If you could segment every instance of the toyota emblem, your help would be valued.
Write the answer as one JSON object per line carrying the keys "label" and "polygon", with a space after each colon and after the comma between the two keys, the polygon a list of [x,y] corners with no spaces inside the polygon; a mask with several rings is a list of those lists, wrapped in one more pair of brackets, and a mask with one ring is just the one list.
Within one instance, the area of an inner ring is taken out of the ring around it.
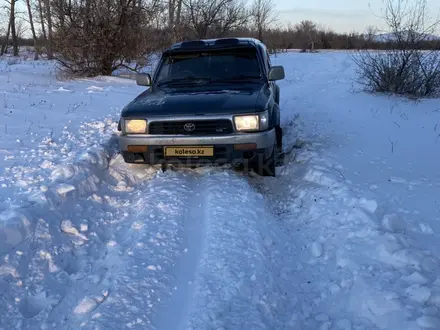
{"label": "toyota emblem", "polygon": [[184,130],[188,132],[191,132],[195,130],[195,124],[191,123],[188,123],[184,124]]}

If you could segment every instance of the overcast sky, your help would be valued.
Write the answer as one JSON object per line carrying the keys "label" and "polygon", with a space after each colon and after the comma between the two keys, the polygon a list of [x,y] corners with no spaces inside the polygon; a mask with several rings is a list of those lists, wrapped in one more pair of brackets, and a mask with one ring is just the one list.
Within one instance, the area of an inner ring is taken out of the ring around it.
{"label": "overcast sky", "polygon": [[[283,23],[290,22],[294,23],[306,19],[314,21],[325,27],[330,27],[334,30],[340,32],[349,32],[351,31],[364,32],[367,26],[371,25],[383,28],[381,19],[377,16],[380,16],[384,7],[382,0],[274,0],[279,13],[278,18],[278,23]],[[437,17],[440,10],[440,0],[428,0],[429,11],[430,15]]]}

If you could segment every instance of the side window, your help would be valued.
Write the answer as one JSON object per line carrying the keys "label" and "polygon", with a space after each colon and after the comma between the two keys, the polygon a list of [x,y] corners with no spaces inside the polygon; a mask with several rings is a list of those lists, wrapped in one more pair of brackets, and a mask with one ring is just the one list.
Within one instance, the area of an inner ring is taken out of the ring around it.
{"label": "side window", "polygon": [[267,64],[269,69],[268,68],[268,72],[271,66],[270,56],[268,52],[266,51]]}
{"label": "side window", "polygon": [[266,52],[262,51],[263,58],[265,69],[266,74],[268,74],[269,70],[269,68],[267,58]]}

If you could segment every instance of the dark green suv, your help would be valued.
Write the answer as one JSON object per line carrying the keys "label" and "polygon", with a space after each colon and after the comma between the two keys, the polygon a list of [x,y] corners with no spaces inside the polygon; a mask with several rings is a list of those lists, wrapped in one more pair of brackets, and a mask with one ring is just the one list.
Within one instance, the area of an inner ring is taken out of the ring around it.
{"label": "dark green suv", "polygon": [[224,38],[218,39],[187,41],[176,44],[164,51],[153,74],[138,74],[137,84],[150,87],[138,96],[122,110],[119,126],[121,133],[119,139],[120,150],[126,163],[201,165],[206,164],[226,164],[243,165],[263,176],[275,176],[276,157],[282,146],[282,132],[280,126],[280,90],[275,81],[285,78],[283,66],[272,66],[266,46],[256,39],[242,38]]}

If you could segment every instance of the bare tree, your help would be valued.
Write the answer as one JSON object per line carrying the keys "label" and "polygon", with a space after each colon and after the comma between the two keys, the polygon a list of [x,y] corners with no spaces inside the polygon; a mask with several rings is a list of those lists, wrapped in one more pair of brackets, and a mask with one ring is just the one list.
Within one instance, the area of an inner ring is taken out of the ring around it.
{"label": "bare tree", "polygon": [[[6,0],[7,3],[9,3],[9,15],[10,13],[9,23],[10,31],[12,39],[13,47],[13,53],[14,57],[19,55],[18,40],[16,30],[16,9],[15,5],[18,0]],[[9,34],[7,35],[7,39],[8,41]]]}
{"label": "bare tree", "polygon": [[32,34],[34,46],[34,60],[38,60],[39,56],[38,51],[37,38],[34,26],[33,14],[32,13],[31,0],[26,0],[26,2],[28,13],[29,22]]}
{"label": "bare tree", "polygon": [[[67,1],[65,0],[53,0],[54,5],[52,6],[52,10],[55,14],[51,16],[55,16],[59,19],[58,23],[62,29],[64,27],[66,16],[66,9],[68,9]],[[91,2],[87,0],[87,7],[90,7],[89,3]]]}
{"label": "bare tree", "polygon": [[378,28],[374,26],[368,26],[365,31],[365,33],[364,35],[368,46],[372,44],[375,40],[377,36],[378,32]]}
{"label": "bare tree", "polygon": [[399,48],[404,49],[416,47],[422,42],[431,36],[434,35],[438,26],[439,22],[438,16],[430,22],[428,15],[427,0],[382,0],[385,6],[383,18],[390,29],[388,37],[388,42],[395,42]]}
{"label": "bare tree", "polygon": [[19,16],[16,16],[15,22],[16,21],[15,25],[16,35],[18,40],[23,39],[27,29],[28,29],[25,19]]}
{"label": "bare tree", "polygon": [[196,37],[201,39],[209,37],[224,37],[231,30],[243,27],[248,22],[248,13],[244,1],[240,0],[184,0],[183,2],[185,9],[186,21],[190,28],[193,29]]}
{"label": "bare tree", "polygon": [[47,57],[49,60],[53,59],[53,37],[52,16],[52,11],[49,0],[44,0],[44,6],[46,10],[45,15],[46,13],[46,18],[48,31],[47,46]]}
{"label": "bare tree", "polygon": [[10,18],[8,21],[4,43],[1,48],[0,52],[0,56],[5,54],[7,52],[9,44],[9,39],[11,27],[10,22]]}
{"label": "bare tree", "polygon": [[171,31],[176,25],[180,24],[181,17],[182,5],[183,1],[181,0],[168,0],[168,27],[169,27]]}
{"label": "bare tree", "polygon": [[303,20],[295,26],[295,30],[299,35],[304,45],[302,48],[303,51],[306,51],[308,49],[312,53],[315,49],[315,44],[316,42],[318,29],[315,23],[309,20]]}
{"label": "bare tree", "polygon": [[361,83],[369,90],[377,92],[389,92],[418,98],[436,95],[440,94],[440,56],[438,51],[422,51],[428,43],[432,43],[432,37],[439,22],[438,18],[429,22],[427,15],[427,0],[383,0],[385,7],[383,18],[391,31],[386,36],[387,49],[383,52],[377,52],[366,50],[360,52],[354,56],[354,61],[358,65]]}
{"label": "bare tree", "polygon": [[263,35],[264,31],[266,31],[271,24],[275,22],[276,18],[275,5],[273,0],[255,0],[252,4],[251,11],[251,15],[253,19],[252,22],[256,26],[258,35],[258,39],[264,43]]}
{"label": "bare tree", "polygon": [[43,37],[44,41],[47,42],[47,37],[45,25],[44,14],[44,12],[43,5],[44,7],[43,0],[38,0],[36,6],[37,4],[37,7],[39,15],[39,21],[41,25],[41,30]]}
{"label": "bare tree", "polygon": [[168,29],[170,34],[171,40],[171,42],[176,42],[179,37],[180,37],[181,31],[181,20],[183,0],[168,0]]}
{"label": "bare tree", "polygon": [[[158,44],[163,41],[165,35],[151,27],[155,22],[155,18],[164,10],[163,3],[157,0],[103,0],[99,3],[91,0],[70,0],[63,11],[56,8],[61,2],[53,2],[54,42],[54,48],[57,52],[56,59],[66,73],[76,76],[110,75],[115,70],[123,67],[130,70],[137,70],[145,61],[146,56],[151,52],[159,48]],[[129,64],[133,62],[137,63],[134,68]],[[63,21],[59,15],[63,15]]]}

